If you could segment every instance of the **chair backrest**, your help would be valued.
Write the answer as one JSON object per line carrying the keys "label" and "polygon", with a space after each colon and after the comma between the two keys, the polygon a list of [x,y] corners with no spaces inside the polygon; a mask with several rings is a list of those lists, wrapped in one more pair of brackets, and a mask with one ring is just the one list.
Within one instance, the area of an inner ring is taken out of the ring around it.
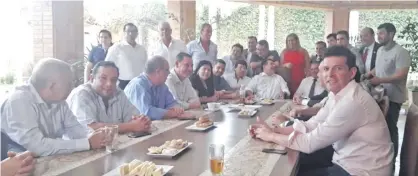
{"label": "chair backrest", "polygon": [[409,109],[407,115],[404,132],[404,138],[402,144],[401,152],[400,157],[400,167],[399,176],[417,176],[418,174],[418,107],[414,104],[412,104]]}
{"label": "chair backrest", "polygon": [[290,83],[291,85],[291,69],[285,67],[279,66],[276,69],[276,74],[280,75],[287,83],[289,87]]}

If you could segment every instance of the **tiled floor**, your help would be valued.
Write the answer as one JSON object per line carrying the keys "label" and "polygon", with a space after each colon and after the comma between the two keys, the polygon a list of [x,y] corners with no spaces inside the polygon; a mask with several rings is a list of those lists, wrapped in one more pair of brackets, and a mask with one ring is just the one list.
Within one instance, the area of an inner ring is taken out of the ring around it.
{"label": "tiled floor", "polygon": [[402,143],[404,135],[404,131],[406,118],[406,114],[405,113],[401,113],[399,117],[398,124],[397,123],[399,135],[399,145],[398,154],[397,156],[395,165],[396,169],[395,171],[395,175],[398,176],[400,165],[400,155]]}

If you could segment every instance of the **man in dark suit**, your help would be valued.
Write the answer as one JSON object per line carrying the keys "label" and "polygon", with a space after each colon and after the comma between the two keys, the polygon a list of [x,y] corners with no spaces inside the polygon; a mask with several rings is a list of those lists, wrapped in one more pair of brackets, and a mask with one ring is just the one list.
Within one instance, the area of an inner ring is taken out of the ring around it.
{"label": "man in dark suit", "polygon": [[375,68],[376,58],[377,51],[381,45],[375,41],[375,34],[373,29],[368,27],[366,27],[361,31],[360,38],[363,45],[360,50],[360,53],[362,57],[362,59],[365,65],[365,68],[366,72],[364,73],[367,73],[374,69]]}
{"label": "man in dark suit", "polygon": [[256,51],[257,39],[255,36],[249,36],[248,39],[248,48],[243,51],[243,55],[247,62],[248,65],[250,62],[250,60],[253,54],[255,54]]}

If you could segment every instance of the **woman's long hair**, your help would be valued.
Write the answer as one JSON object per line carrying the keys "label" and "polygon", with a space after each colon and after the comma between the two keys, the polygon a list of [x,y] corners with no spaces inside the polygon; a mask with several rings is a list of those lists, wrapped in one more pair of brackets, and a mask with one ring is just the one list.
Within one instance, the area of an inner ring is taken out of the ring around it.
{"label": "woman's long hair", "polygon": [[198,63],[198,64],[192,75],[190,76],[190,80],[194,89],[195,89],[198,91],[200,91],[205,88],[198,73],[201,67],[205,65],[208,65],[210,68],[211,73],[210,77],[206,80],[205,81],[207,87],[208,93],[209,96],[213,96],[215,92],[214,85],[214,79],[212,71],[213,70],[211,62],[204,60],[203,60]]}
{"label": "woman's long hair", "polygon": [[298,34],[292,33],[288,35],[287,34],[286,41],[286,48],[287,50],[291,48],[290,47],[288,43],[288,38],[292,37],[296,40],[297,44],[295,45],[297,45],[295,49],[297,50],[301,49],[300,41],[298,36],[296,35]]}

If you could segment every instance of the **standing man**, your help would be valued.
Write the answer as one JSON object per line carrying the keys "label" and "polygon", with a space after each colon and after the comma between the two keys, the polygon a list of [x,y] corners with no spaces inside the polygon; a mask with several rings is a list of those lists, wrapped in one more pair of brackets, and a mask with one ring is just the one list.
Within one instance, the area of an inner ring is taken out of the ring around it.
{"label": "standing man", "polygon": [[159,55],[164,57],[168,61],[170,68],[174,68],[177,59],[176,58],[177,54],[181,52],[186,52],[187,50],[186,46],[184,42],[180,40],[173,39],[171,35],[172,34],[172,30],[170,24],[167,22],[160,22],[159,25],[158,29],[160,33],[160,40],[156,42],[157,43],[147,50],[150,51],[150,58],[156,55]]}
{"label": "standing man", "polygon": [[175,67],[171,69],[170,73],[167,78],[166,84],[172,94],[182,108],[187,109],[195,109],[200,108],[201,103],[199,98],[190,81],[189,77],[193,71],[193,62],[192,58],[189,54],[181,52],[177,55]]}
{"label": "standing man", "polygon": [[249,36],[248,39],[248,48],[243,51],[243,52],[244,57],[249,65],[251,58],[253,54],[256,54],[257,38],[254,36]]}
{"label": "standing man", "polygon": [[316,41],[316,55],[311,56],[311,62],[321,62],[323,60],[325,51],[327,47],[326,43],[322,41],[318,41],[317,43]]}
{"label": "standing man", "polygon": [[372,28],[366,27],[361,31],[360,38],[363,45],[363,46],[360,50],[360,55],[361,53],[362,60],[365,65],[365,68],[366,74],[375,68],[376,58],[377,52],[381,45],[379,43],[375,42],[375,37],[374,39],[375,34],[374,30]]}
{"label": "standing man", "polygon": [[328,47],[334,46],[337,45],[337,34],[333,33],[329,33],[331,34],[328,34],[326,38],[327,40]]}
{"label": "standing man", "polygon": [[145,62],[147,61],[147,54],[146,50],[143,46],[136,43],[136,39],[138,35],[138,27],[131,23],[126,23],[123,28],[124,34],[124,40],[116,44],[109,48],[108,54],[105,60],[108,61],[113,61],[120,70],[119,80],[119,84],[118,86],[122,89],[124,89],[130,80],[139,75],[144,71]]}
{"label": "standing man", "polygon": [[380,47],[377,53],[376,68],[370,72],[374,77],[370,80],[373,85],[383,85],[387,93],[390,100],[386,118],[388,125],[392,141],[394,144],[395,154],[393,159],[396,159],[398,148],[398,131],[397,124],[401,107],[401,106],[406,100],[406,83],[407,77],[411,63],[411,58],[408,51],[393,40],[396,32],[396,29],[394,25],[390,23],[383,23],[378,28],[378,40],[382,47]]}
{"label": "standing man", "polygon": [[256,48],[256,54],[253,54],[251,58],[250,63],[249,65],[252,72],[252,76],[258,75],[259,73],[263,72],[262,67],[262,63],[265,59],[266,60],[270,53],[269,47],[269,43],[265,40],[261,40],[257,43]]}
{"label": "standing man", "polygon": [[337,32],[337,45],[345,47],[351,51],[356,57],[356,64],[358,68],[358,71],[362,74],[366,73],[365,72],[365,65],[361,58],[361,57],[360,53],[357,48],[353,47],[349,42],[349,34],[347,31],[343,30]]}
{"label": "standing man", "polygon": [[222,60],[226,63],[225,68],[225,73],[226,75],[230,74],[234,74],[235,70],[234,71],[234,67],[237,61],[241,60],[245,60],[242,54],[243,50],[243,46],[241,44],[237,43],[238,44],[234,44],[231,49],[231,54],[223,57]]}
{"label": "standing man", "polygon": [[212,35],[212,28],[210,24],[206,23],[204,23],[201,27],[199,39],[194,40],[188,43],[187,46],[188,54],[192,55],[193,63],[193,69],[196,69],[196,67],[200,61],[205,60],[206,60],[212,63],[212,65],[214,64],[217,58],[218,51],[217,49],[217,45],[210,40]]}

